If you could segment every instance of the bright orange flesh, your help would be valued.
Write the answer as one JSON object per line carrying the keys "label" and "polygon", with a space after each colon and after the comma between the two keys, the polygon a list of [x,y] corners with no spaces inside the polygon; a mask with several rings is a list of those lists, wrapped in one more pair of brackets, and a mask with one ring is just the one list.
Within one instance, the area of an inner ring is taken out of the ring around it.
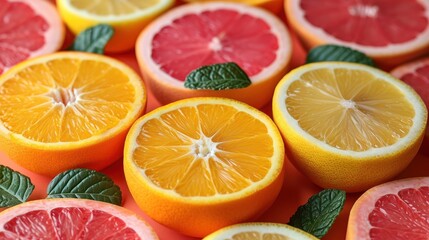
{"label": "bright orange flesh", "polygon": [[279,132],[270,118],[258,110],[234,100],[218,98],[192,98],[173,103],[159,108],[137,120],[127,136],[124,153],[124,170],[128,186],[135,200],[146,213],[158,222],[188,235],[201,237],[224,226],[255,218],[269,207],[277,196],[282,184],[283,174],[284,147]]}
{"label": "bright orange flesh", "polygon": [[[8,154],[11,159],[36,172],[51,175],[68,168],[80,166],[102,168],[120,158],[126,131],[135,119],[141,115],[145,106],[146,96],[142,81],[133,71],[118,61],[105,57],[90,54],[76,53],[59,53],[22,63],[0,78],[0,126],[4,126],[0,132],[1,149]],[[103,145],[110,148],[103,149]]]}

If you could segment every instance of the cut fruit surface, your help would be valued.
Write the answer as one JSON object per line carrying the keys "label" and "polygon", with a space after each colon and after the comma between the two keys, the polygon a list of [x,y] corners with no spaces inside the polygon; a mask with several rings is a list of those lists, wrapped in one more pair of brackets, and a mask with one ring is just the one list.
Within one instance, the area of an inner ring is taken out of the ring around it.
{"label": "cut fruit surface", "polygon": [[345,1],[330,0],[322,2],[315,0],[288,0],[285,4],[287,17],[291,25],[310,47],[328,43],[343,44],[366,53],[377,61],[380,65],[392,66],[423,54],[429,49],[429,2],[424,0],[379,0]]}
{"label": "cut fruit surface", "polygon": [[[258,8],[236,3],[214,2],[181,5],[158,18],[140,34],[136,44],[136,55],[143,74],[157,99],[162,103],[166,103],[190,97],[204,96],[225,97],[237,99],[259,108],[268,102],[276,84],[285,73],[291,56],[291,43],[288,31],[284,25],[276,16]],[[191,71],[203,66],[226,62],[236,62],[249,76],[253,84],[245,88],[214,91],[188,89],[184,87],[185,78]]]}
{"label": "cut fruit surface", "polygon": [[27,1],[25,0],[0,0],[0,74],[16,64],[29,58],[41,55],[55,52],[62,46],[64,38],[65,32],[61,19],[54,6],[49,2],[42,0]]}
{"label": "cut fruit surface", "polygon": [[284,149],[280,134],[271,119],[260,111],[240,102],[234,100],[219,98],[192,98],[175,102],[152,111],[135,122],[127,137],[124,154],[124,168],[127,183],[134,198],[142,210],[158,222],[189,235],[202,237],[222,227],[256,217],[269,207],[277,196],[282,185],[283,173]]}
{"label": "cut fruit surface", "polygon": [[106,47],[106,51],[115,52],[121,52],[130,50],[134,47],[137,36],[146,25],[159,15],[168,9],[174,4],[174,0],[108,0],[98,1],[76,0],[58,0],[57,5],[62,18],[72,31],[77,34],[88,28],[98,24],[107,24],[113,27],[115,31],[114,35]]}
{"label": "cut fruit surface", "polygon": [[283,0],[181,0],[181,1],[189,3],[206,2],[216,1],[231,2],[246,4],[253,6],[264,8],[276,14],[280,13],[282,9],[283,5]]}
{"label": "cut fruit surface", "polygon": [[422,100],[412,88],[384,72],[364,65],[341,62],[325,62],[309,64],[296,69],[287,74],[277,87],[273,99],[273,113],[274,119],[282,132],[286,142],[293,156],[292,160],[297,167],[318,185],[327,188],[338,188],[350,191],[361,191],[387,180],[397,174],[405,168],[415,155],[420,147],[427,120],[427,111]]}
{"label": "cut fruit surface", "polygon": [[17,205],[0,213],[0,239],[6,240],[27,239],[89,239],[93,240],[112,239],[135,239],[156,240],[158,237],[150,226],[142,219],[127,209],[111,204],[91,200],[75,199],[62,199],[48,199],[33,201]]}
{"label": "cut fruit surface", "polygon": [[119,159],[123,148],[126,132],[132,124],[144,111],[146,100],[145,89],[141,79],[134,71],[124,64],[116,60],[99,55],[74,52],[47,55],[23,62],[14,67],[0,77],[0,148],[13,160],[24,167],[41,174],[53,175],[71,168],[82,167],[100,169]]}
{"label": "cut fruit surface", "polygon": [[[418,93],[425,103],[427,108],[429,105],[429,58],[424,58],[426,59],[421,59],[411,62],[402,65],[395,68],[391,71],[391,74],[396,77],[403,81],[412,87]],[[426,136],[429,136],[429,132],[426,130]]]}
{"label": "cut fruit surface", "polygon": [[378,240],[390,239],[394,240],[407,239],[429,239],[429,233],[428,212],[429,206],[429,177],[422,177],[420,178],[411,178],[398,180],[382,184],[371,189],[366,192],[356,201],[351,210],[347,230],[347,240],[359,240],[363,239]]}
{"label": "cut fruit surface", "polygon": [[219,230],[203,238],[203,240],[215,240],[219,239],[226,240],[316,240],[319,239],[310,234],[306,232],[291,226],[284,224],[256,222],[252,223],[246,223],[238,224],[226,227]]}

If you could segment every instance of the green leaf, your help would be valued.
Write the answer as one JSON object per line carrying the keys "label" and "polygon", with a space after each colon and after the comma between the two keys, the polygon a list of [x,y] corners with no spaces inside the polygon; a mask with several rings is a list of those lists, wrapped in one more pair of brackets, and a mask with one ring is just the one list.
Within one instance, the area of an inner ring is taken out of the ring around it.
{"label": "green leaf", "polygon": [[191,72],[186,78],[184,85],[186,88],[195,89],[220,90],[227,89],[243,88],[250,85],[251,81],[247,75],[237,64],[232,62],[216,64],[201,67]]}
{"label": "green leaf", "polygon": [[96,200],[111,203],[118,205],[121,205],[122,199],[122,194],[120,188],[107,176],[94,170],[84,169],[72,169],[59,174],[49,183],[47,191],[48,198],[79,198]]}
{"label": "green leaf", "polygon": [[307,55],[306,63],[318,62],[329,61],[338,61],[358,63],[367,65],[375,67],[375,64],[371,58],[361,52],[348,47],[337,45],[329,44],[331,45],[322,45],[314,48],[310,50],[310,51]]}
{"label": "green leaf", "polygon": [[307,203],[299,207],[295,213],[291,218],[288,224],[301,229],[321,239],[328,231],[343,208],[346,198],[346,194],[344,191],[332,189],[326,189],[314,195],[309,199]]}
{"label": "green leaf", "polygon": [[111,26],[104,24],[100,24],[93,27],[87,29],[80,33],[76,38],[73,43],[68,50],[77,51],[88,52],[102,54],[104,53],[104,49],[107,44],[114,34],[114,30]]}
{"label": "green leaf", "polygon": [[0,165],[0,207],[8,207],[16,205],[25,202],[33,191],[34,190],[34,186],[31,182],[29,178],[16,171],[13,170],[6,166]]}

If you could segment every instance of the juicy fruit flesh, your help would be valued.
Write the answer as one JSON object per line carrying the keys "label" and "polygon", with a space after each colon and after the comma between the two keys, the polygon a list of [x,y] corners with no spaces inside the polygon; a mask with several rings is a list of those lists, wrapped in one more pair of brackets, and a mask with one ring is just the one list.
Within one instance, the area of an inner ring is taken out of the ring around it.
{"label": "juicy fruit flesh", "polygon": [[336,68],[338,69],[318,69],[307,72],[289,86],[286,101],[287,110],[292,117],[297,120],[300,127],[315,138],[341,150],[364,151],[374,148],[378,148],[394,144],[408,133],[413,124],[413,118],[415,114],[413,107],[399,90],[390,84],[366,71]]}
{"label": "juicy fruit flesh", "polygon": [[390,239],[394,240],[411,239],[429,239],[429,187],[421,187],[417,189],[409,188],[401,190],[396,194],[390,194],[382,196],[375,204],[374,208],[367,218],[371,226],[370,232],[369,232],[371,240],[379,240]]}
{"label": "juicy fruit flesh", "polygon": [[245,188],[265,177],[271,166],[271,158],[274,152],[272,140],[265,125],[253,117],[232,107],[219,105],[202,104],[194,107],[185,107],[163,114],[159,117],[147,121],[143,126],[137,140],[137,146],[133,153],[133,158],[136,164],[144,170],[144,174],[156,185],[163,189],[171,190],[182,196],[213,196],[219,194],[233,193]]}
{"label": "juicy fruit flesh", "polygon": [[83,0],[70,0],[70,4],[74,6],[75,8],[79,9],[84,10],[93,14],[101,16],[111,16],[126,15],[157,5],[160,0],[143,0],[145,1],[137,0],[120,0],[122,1],[114,0],[95,0],[91,1]]}
{"label": "juicy fruit flesh", "polygon": [[64,58],[51,60],[45,63],[41,63],[29,66],[8,79],[0,85],[0,122],[10,131],[21,135],[28,139],[40,142],[50,143],[79,141],[103,133],[119,124],[119,122],[127,116],[129,109],[133,106],[135,91],[127,76],[118,69],[106,63],[90,60],[81,60]]}
{"label": "juicy fruit flesh", "polygon": [[[45,19],[35,13],[27,4],[20,2],[11,2],[7,0],[0,0],[0,75],[6,67],[8,68],[29,57],[32,52],[41,48],[45,43],[44,32],[46,32],[49,26]],[[31,38],[31,42],[27,40]]]}
{"label": "juicy fruit flesh", "polygon": [[360,0],[344,1],[332,0],[324,1],[322,5],[319,0],[301,0],[300,8],[304,11],[304,16],[308,22],[336,38],[346,42],[356,43],[365,46],[383,47],[392,44],[398,44],[407,42],[413,40],[428,27],[429,23],[425,13],[427,10],[418,0]]}
{"label": "juicy fruit flesh", "polygon": [[218,10],[204,11],[198,14],[188,14],[174,20],[172,24],[164,27],[155,35],[152,41],[152,58],[160,67],[165,72],[174,78],[180,81],[184,81],[190,72],[202,66],[226,62],[235,62],[250,76],[254,76],[270,65],[276,58],[277,52],[279,45],[277,38],[272,32],[268,24],[261,19],[250,15],[226,9],[220,9]]}
{"label": "juicy fruit flesh", "polygon": [[293,239],[281,234],[273,233],[267,233],[253,232],[249,231],[249,232],[238,233],[233,236],[229,239],[224,239],[227,240],[293,240]]}
{"label": "juicy fruit flesh", "polygon": [[420,95],[428,108],[429,104],[429,89],[425,86],[429,85],[429,65],[426,65],[418,68],[413,72],[408,73],[401,77],[401,81],[402,80],[414,88],[419,95]]}
{"label": "juicy fruit flesh", "polygon": [[17,216],[4,224],[0,229],[0,239],[8,240],[23,239],[92,239],[96,240],[107,239],[141,239],[133,229],[129,228],[123,220],[103,211],[76,207],[58,207],[49,211],[43,210],[36,210]]}

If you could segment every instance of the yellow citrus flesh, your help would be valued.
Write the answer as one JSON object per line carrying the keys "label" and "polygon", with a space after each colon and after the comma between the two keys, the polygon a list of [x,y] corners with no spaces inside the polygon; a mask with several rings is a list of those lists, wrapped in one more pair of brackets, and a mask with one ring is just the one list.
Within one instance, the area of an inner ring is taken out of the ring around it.
{"label": "yellow citrus flesh", "polygon": [[284,148],[280,133],[270,118],[258,110],[235,100],[219,98],[193,98],[175,102],[157,109],[137,120],[128,134],[125,146],[124,159],[125,176],[131,193],[141,209],[158,222],[188,235],[201,237],[222,227],[256,217],[269,207],[277,196],[282,184],[283,174]]}
{"label": "yellow citrus flesh", "polygon": [[115,52],[121,52],[129,50],[133,48],[138,35],[144,27],[159,15],[168,9],[174,4],[174,0],[106,0],[89,1],[85,0],[58,0],[57,4],[60,14],[64,21],[73,32],[77,34],[88,28],[98,24],[107,24],[112,26],[115,30],[115,34],[106,47],[106,51]]}
{"label": "yellow citrus flesh", "polygon": [[247,223],[238,224],[226,227],[219,230],[203,238],[203,240],[215,240],[219,239],[226,240],[316,240],[319,239],[310,234],[304,231],[288,225],[284,224],[271,223],[257,222],[253,222]]}
{"label": "yellow citrus flesh", "polygon": [[349,191],[361,191],[391,178],[404,169],[414,157],[420,147],[427,119],[427,112],[421,98],[408,85],[377,69],[358,64],[334,62],[308,64],[298,68],[286,75],[278,85],[273,98],[273,116],[283,135],[291,154],[293,163],[316,184],[326,188],[339,188]]}
{"label": "yellow citrus flesh", "polygon": [[73,52],[67,53],[63,52],[31,59],[16,66],[0,77],[0,148],[13,160],[24,167],[35,172],[47,175],[54,175],[62,171],[75,167],[89,167],[99,169],[105,167],[121,157],[124,142],[127,131],[134,121],[143,113],[146,102],[146,95],[144,86],[138,75],[131,69],[119,61],[99,55]]}

